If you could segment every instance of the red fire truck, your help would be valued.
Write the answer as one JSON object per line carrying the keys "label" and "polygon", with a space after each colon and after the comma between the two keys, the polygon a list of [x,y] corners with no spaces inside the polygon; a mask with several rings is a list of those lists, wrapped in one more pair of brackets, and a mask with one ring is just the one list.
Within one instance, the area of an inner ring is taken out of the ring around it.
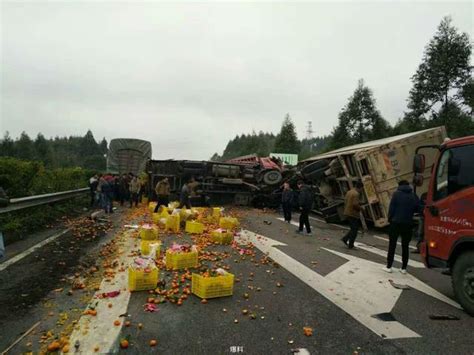
{"label": "red fire truck", "polygon": [[451,270],[453,290],[458,301],[468,314],[474,315],[474,136],[461,138],[446,141],[440,146],[421,146],[417,148],[413,166],[415,175],[415,184],[420,185],[423,181],[422,171],[424,171],[425,157],[420,151],[424,149],[438,149],[439,152],[431,171],[430,180],[423,216],[423,227],[424,237],[421,246],[421,253],[427,267],[442,267]]}

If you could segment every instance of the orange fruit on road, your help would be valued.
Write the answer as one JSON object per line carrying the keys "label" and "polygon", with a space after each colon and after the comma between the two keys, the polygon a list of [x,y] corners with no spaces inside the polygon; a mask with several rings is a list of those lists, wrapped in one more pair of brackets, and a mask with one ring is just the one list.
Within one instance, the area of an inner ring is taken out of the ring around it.
{"label": "orange fruit on road", "polygon": [[123,349],[127,349],[129,346],[129,341],[125,339],[122,339],[120,342],[120,347]]}
{"label": "orange fruit on road", "polygon": [[121,324],[122,323],[118,320],[115,320],[114,323],[115,326],[120,326]]}
{"label": "orange fruit on road", "polygon": [[157,341],[155,340],[150,340],[149,344],[152,348],[153,347],[157,345]]}
{"label": "orange fruit on road", "polygon": [[53,352],[59,350],[61,346],[59,342],[58,341],[54,341],[48,345],[47,348],[48,351]]}

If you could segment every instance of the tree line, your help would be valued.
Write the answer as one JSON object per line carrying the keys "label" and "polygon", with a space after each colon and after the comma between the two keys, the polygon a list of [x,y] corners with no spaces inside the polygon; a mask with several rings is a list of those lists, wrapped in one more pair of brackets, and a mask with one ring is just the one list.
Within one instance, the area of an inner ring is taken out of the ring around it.
{"label": "tree line", "polygon": [[271,133],[263,133],[237,136],[228,143],[222,155],[214,154],[212,160],[225,160],[242,155],[254,153],[267,157],[270,152],[295,153],[299,155],[300,160],[322,152],[368,141],[444,125],[450,138],[454,138],[474,134],[474,82],[472,78],[471,55],[472,47],[468,34],[461,32],[452,25],[451,17],[444,17],[441,22],[434,36],[425,47],[424,54],[416,72],[411,78],[412,88],[409,93],[407,103],[407,110],[394,126],[384,119],[377,107],[373,92],[365,83],[363,79],[359,80],[356,89],[338,116],[338,123],[329,136],[299,141],[289,114],[284,119],[280,133],[276,137]]}
{"label": "tree line", "polygon": [[17,139],[12,139],[7,131],[4,136],[0,141],[0,156],[17,158],[22,160],[31,161],[42,162],[45,167],[51,169],[75,167],[100,171],[105,171],[106,167],[106,156],[108,143],[104,137],[99,143],[95,139],[91,131],[89,129],[84,136],[57,137],[49,139],[45,138],[40,132],[34,140],[29,137],[27,133],[23,132]]}

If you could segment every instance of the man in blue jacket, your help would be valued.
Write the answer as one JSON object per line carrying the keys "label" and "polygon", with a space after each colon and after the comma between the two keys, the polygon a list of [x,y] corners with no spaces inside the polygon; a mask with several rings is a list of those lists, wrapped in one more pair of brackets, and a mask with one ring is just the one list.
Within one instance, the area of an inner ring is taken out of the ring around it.
{"label": "man in blue jacket", "polygon": [[393,195],[390,203],[388,219],[390,223],[389,242],[389,247],[387,257],[387,266],[383,269],[387,272],[391,273],[398,237],[401,236],[402,242],[402,267],[400,272],[406,275],[406,271],[409,257],[409,244],[412,236],[413,222],[413,214],[419,210],[419,199],[414,193],[408,181],[404,180],[399,182],[398,190]]}

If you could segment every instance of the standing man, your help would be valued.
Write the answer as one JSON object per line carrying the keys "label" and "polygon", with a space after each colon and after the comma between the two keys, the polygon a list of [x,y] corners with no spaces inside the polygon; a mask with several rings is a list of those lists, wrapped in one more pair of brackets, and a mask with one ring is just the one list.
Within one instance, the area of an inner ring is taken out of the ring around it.
{"label": "standing man", "polygon": [[194,180],[192,177],[187,183],[183,184],[180,195],[180,204],[178,208],[182,208],[185,207],[188,209],[192,208],[191,207],[190,198],[190,190],[188,184],[194,182]]}
{"label": "standing man", "polygon": [[293,198],[293,191],[290,186],[288,182],[283,183],[282,200],[282,205],[284,216],[284,220],[289,223],[291,222],[291,217]]}
{"label": "standing man", "polygon": [[402,240],[402,267],[399,272],[406,275],[406,271],[409,257],[409,244],[411,239],[413,226],[413,214],[419,210],[419,199],[414,193],[408,181],[404,180],[399,182],[397,191],[393,195],[390,203],[389,210],[388,219],[390,223],[389,242],[389,247],[387,257],[387,265],[384,271],[391,273],[398,237],[401,236]]}
{"label": "standing man", "polygon": [[94,207],[96,199],[96,193],[97,187],[99,183],[98,175],[97,174],[92,177],[91,177],[89,181],[90,193],[90,207]]}
{"label": "standing man", "polygon": [[130,209],[133,205],[133,203],[135,203],[135,207],[138,207],[139,196],[140,190],[140,183],[137,177],[138,176],[133,175],[132,179],[129,186],[130,196]]}
{"label": "standing man", "polygon": [[345,196],[345,200],[344,215],[346,216],[350,226],[349,232],[341,239],[348,248],[351,249],[354,247],[354,243],[357,237],[359,227],[360,213],[361,209],[360,204],[360,195],[362,191],[363,187],[362,182],[358,181],[354,184],[353,188],[348,191]]}
{"label": "standing man", "polygon": [[298,202],[300,210],[299,229],[295,232],[299,233],[303,233],[303,227],[306,226],[306,235],[311,235],[311,227],[309,221],[309,214],[311,210],[313,203],[313,196],[310,187],[304,184],[303,180],[299,180],[297,184],[299,190]]}
{"label": "standing man", "polygon": [[154,213],[157,213],[159,208],[161,205],[168,206],[169,201],[170,189],[170,185],[167,177],[165,177],[157,183],[156,188],[155,186],[155,191],[157,195],[157,204],[155,208]]}

